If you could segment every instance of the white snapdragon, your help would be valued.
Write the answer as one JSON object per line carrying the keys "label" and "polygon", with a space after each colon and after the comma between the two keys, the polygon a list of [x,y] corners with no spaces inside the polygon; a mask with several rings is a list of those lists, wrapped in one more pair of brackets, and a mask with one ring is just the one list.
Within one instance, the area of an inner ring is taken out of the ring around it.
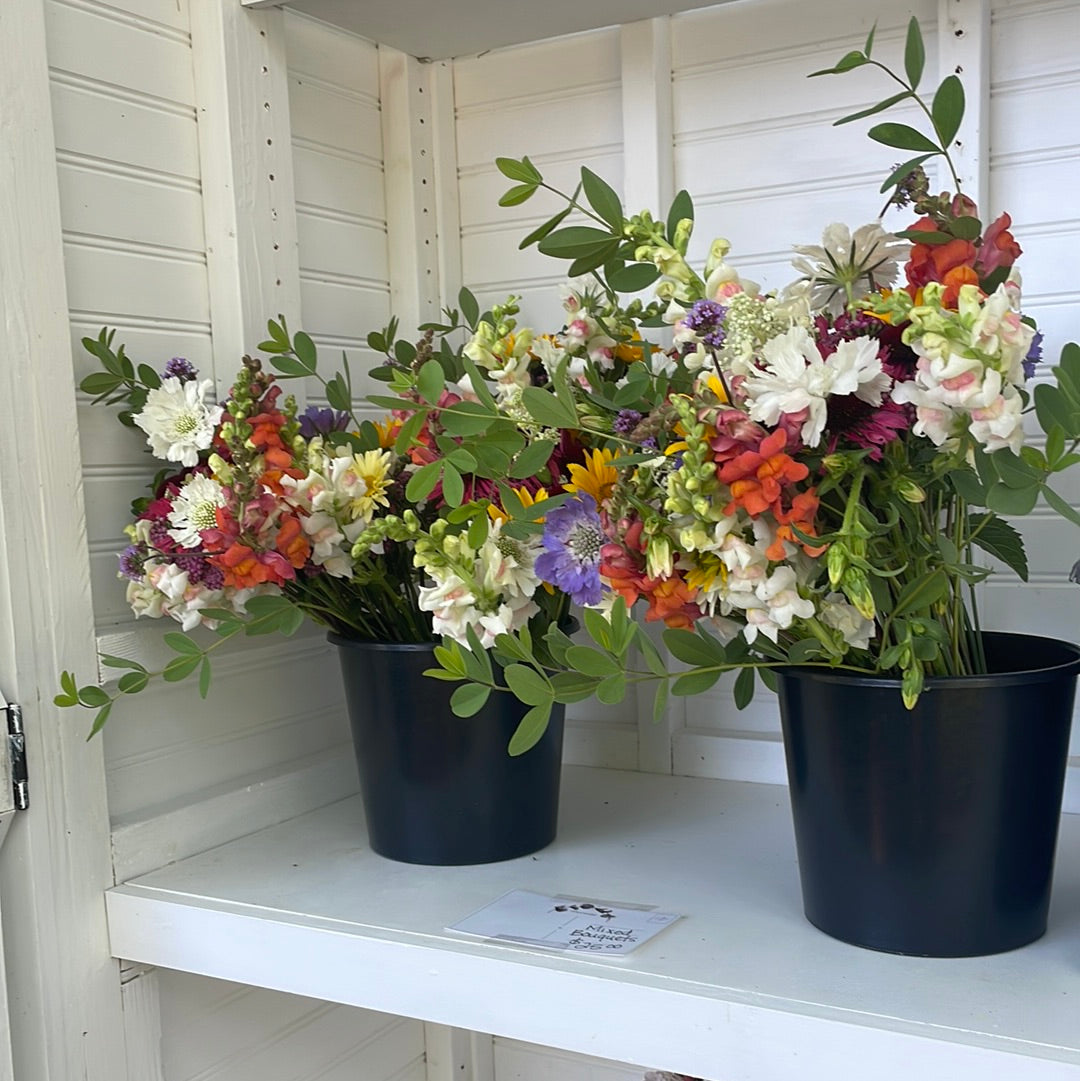
{"label": "white snapdragon", "polygon": [[852,605],[848,603],[844,594],[834,592],[826,595],[820,607],[820,617],[823,624],[838,631],[847,645],[853,648],[866,650],[869,646],[870,639],[875,637],[876,629],[874,621],[866,618]]}

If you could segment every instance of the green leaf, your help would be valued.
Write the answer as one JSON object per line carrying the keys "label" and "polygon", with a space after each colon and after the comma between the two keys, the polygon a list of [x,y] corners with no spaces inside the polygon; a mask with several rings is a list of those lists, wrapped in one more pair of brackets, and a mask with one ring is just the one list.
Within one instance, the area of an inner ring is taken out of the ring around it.
{"label": "green leaf", "polygon": [[208,657],[204,657],[200,670],[199,679],[199,693],[201,698],[205,699],[209,692],[212,675],[212,671],[210,661]]}
{"label": "green leaf", "polygon": [[613,629],[607,618],[599,610],[586,608],[582,612],[585,628],[592,639],[605,650],[613,651]]}
{"label": "green leaf", "polygon": [[742,710],[753,700],[755,688],[755,669],[751,667],[745,667],[739,671],[734,684],[733,695],[737,709]]}
{"label": "green leaf", "polygon": [[509,179],[525,183],[540,183],[543,178],[526,156],[519,160],[505,157],[499,157],[495,159],[496,166],[502,175]]}
{"label": "green leaf", "polygon": [[462,657],[461,648],[456,642],[452,642],[450,646],[436,645],[434,649],[434,658],[447,672],[458,678],[466,678],[466,667]]}
{"label": "green leaf", "polygon": [[615,705],[623,700],[626,690],[626,679],[624,674],[620,672],[605,678],[596,687],[595,693],[597,700],[606,705]]}
{"label": "green leaf", "polygon": [[981,524],[982,527],[973,538],[972,543],[1008,566],[1025,582],[1028,578],[1028,566],[1022,537],[1012,525],[995,515],[982,526],[983,516],[973,515],[968,518],[968,531],[973,534]]}
{"label": "green leaf", "polygon": [[907,125],[892,123],[884,123],[873,126],[867,133],[872,140],[891,147],[923,153],[938,153],[941,149],[926,136],[917,130]]}
{"label": "green leaf", "polygon": [[525,387],[522,392],[521,401],[532,418],[543,427],[572,428],[577,427],[578,419],[575,411],[566,407],[556,396],[544,389],[537,387]]}
{"label": "green leaf", "polygon": [[95,685],[88,685],[78,689],[78,699],[81,704],[90,707],[96,707],[103,706],[109,703],[110,699],[108,694],[101,688]]}
{"label": "green leaf", "polygon": [[987,495],[987,507],[999,513],[1017,517],[1021,517],[1031,512],[1038,500],[1039,486],[1035,484],[1024,488],[1012,487],[999,482],[991,485]]}
{"label": "green leaf", "polygon": [[550,680],[556,702],[567,704],[585,700],[592,696],[597,686],[597,679],[577,672],[557,672]]}
{"label": "green leaf", "polygon": [[960,497],[970,504],[977,506],[985,506],[986,492],[986,487],[972,470],[968,468],[961,468],[951,471],[948,475],[948,481]]}
{"label": "green leaf", "polygon": [[107,720],[111,711],[112,703],[110,702],[104,706],[98,711],[88,737],[91,738],[99,732],[100,732]]}
{"label": "green leaf", "polygon": [[853,50],[845,55],[833,68],[823,69],[810,73],[809,77],[814,77],[831,74],[840,74],[866,64],[868,60],[864,53],[857,50]]}
{"label": "green leaf", "polygon": [[[444,460],[461,473],[474,473],[477,468],[477,461],[475,457],[466,447],[457,445],[451,440],[446,440],[446,436],[439,436],[437,442],[440,447],[444,452],[445,456]],[[449,442],[449,449],[443,446],[444,442]]]}
{"label": "green leaf", "polygon": [[443,463],[437,460],[426,464],[416,471],[409,480],[406,486],[406,498],[413,503],[420,502],[429,496],[438,482],[440,472],[443,468]]}
{"label": "green leaf", "polygon": [[917,18],[912,17],[908,25],[904,59],[905,70],[912,89],[916,89],[921,79],[925,64],[925,49],[919,24]]}
{"label": "green leaf", "polygon": [[164,635],[163,640],[174,652],[185,655],[201,655],[202,651],[201,647],[185,634],[177,632],[171,632]]}
{"label": "green leaf", "polygon": [[423,364],[417,376],[417,389],[423,401],[431,405],[437,405],[445,384],[445,375],[441,366],[437,360],[431,359]]}
{"label": "green leaf", "polygon": [[508,207],[522,204],[534,195],[537,189],[537,183],[522,183],[509,188],[499,199],[497,204],[501,207]]}
{"label": "green leaf", "polygon": [[1043,485],[1042,494],[1047,503],[1063,517],[1075,525],[1080,526],[1080,513],[1059,495],[1047,486]]}
{"label": "green leaf", "polygon": [[99,396],[111,393],[123,385],[123,381],[120,377],[104,372],[94,372],[84,378],[80,383],[80,390],[89,395]]}
{"label": "green leaf", "polygon": [[902,182],[910,173],[920,166],[934,154],[926,153],[906,161],[896,167],[892,173],[888,176],[879,189],[882,193]]}
{"label": "green leaf", "polygon": [[514,479],[524,479],[537,475],[550,459],[555,447],[555,442],[548,440],[539,440],[527,446],[516,458],[510,471],[509,476]]}
{"label": "green leaf", "polygon": [[459,436],[472,436],[486,431],[494,419],[491,413],[478,403],[462,401],[440,412],[440,422],[449,434]]}
{"label": "green leaf", "polygon": [[943,571],[938,569],[909,582],[897,598],[892,613],[894,618],[910,613],[928,609],[946,596],[949,591],[949,579]]}
{"label": "green leaf", "polygon": [[622,671],[618,662],[608,654],[588,646],[574,644],[568,648],[566,654],[566,663],[574,669],[586,675],[604,678]]}
{"label": "green leaf", "polygon": [[588,226],[570,226],[552,232],[539,243],[539,250],[544,254],[559,258],[575,259],[582,256],[588,256],[611,245],[613,238],[609,232]]}
{"label": "green leaf", "polygon": [[127,673],[119,679],[117,686],[120,693],[130,694],[137,693],[143,690],[147,685],[149,681],[149,676],[147,672],[143,671],[141,672],[133,671]]}
{"label": "green leaf", "polygon": [[982,222],[975,216],[962,216],[953,219],[950,225],[951,235],[958,238],[972,241],[976,240],[982,233]]}
{"label": "green leaf", "polygon": [[774,693],[778,692],[778,685],[776,673],[772,668],[763,668],[758,669],[758,673],[764,686],[770,691]]}
{"label": "green leaf", "polygon": [[637,646],[651,672],[658,677],[663,677],[667,675],[667,668],[659,651],[644,628],[638,628],[636,639]]}
{"label": "green leaf", "polygon": [[467,683],[457,688],[450,697],[450,704],[453,714],[458,717],[464,718],[473,716],[481,710],[487,702],[491,691],[489,687],[474,683]]}
{"label": "green leaf", "polygon": [[473,293],[467,287],[463,287],[459,290],[458,301],[462,314],[466,321],[471,326],[475,326],[479,319],[480,314],[479,305]]}
{"label": "green leaf", "polygon": [[317,350],[310,336],[303,331],[299,331],[293,338],[293,350],[300,361],[312,375],[317,371]]}
{"label": "green leaf", "polygon": [[823,643],[814,638],[806,638],[793,643],[788,650],[788,662],[793,665],[800,665],[827,657],[828,653]]}
{"label": "green leaf", "polygon": [[955,74],[950,74],[941,82],[934,96],[931,112],[935,131],[943,147],[948,147],[956,136],[963,118],[965,107],[965,97],[962,83]]}
{"label": "green leaf", "polygon": [[508,752],[513,758],[525,753],[538,743],[546,731],[549,722],[552,705],[551,700],[543,704],[536,705],[527,712],[512,736],[508,746]]}
{"label": "green leaf", "polygon": [[581,167],[582,188],[589,203],[599,216],[616,232],[621,232],[624,220],[621,201],[615,191],[600,177],[586,167]]}
{"label": "green leaf", "polygon": [[326,392],[328,403],[331,408],[343,412],[352,412],[352,400],[346,383],[340,374],[333,377],[326,385]]}
{"label": "green leaf", "polygon": [[868,35],[864,48],[864,53],[867,58],[871,57],[872,48],[876,31],[876,21]]}
{"label": "green leaf", "polygon": [[673,243],[673,239],[679,222],[685,219],[694,220],[694,209],[691,195],[684,189],[679,191],[673,200],[666,219],[666,235],[669,243]]}
{"label": "green leaf", "polygon": [[650,287],[660,277],[660,269],[653,263],[635,263],[623,267],[607,275],[608,284],[616,291],[622,293],[634,293]]}
{"label": "green leaf", "polygon": [[725,654],[722,646],[716,639],[708,639],[679,628],[671,628],[663,633],[664,644],[674,657],[687,664],[698,666],[713,666],[725,663]]}
{"label": "green leaf", "polygon": [[590,273],[609,261],[617,250],[619,246],[619,241],[613,238],[608,243],[587,254],[582,255],[573,260],[566,272],[569,277],[579,277]]}
{"label": "green leaf", "polygon": [[709,671],[697,670],[680,675],[673,683],[671,687],[671,693],[676,696],[694,696],[708,690],[716,683],[721,673],[716,670]]}
{"label": "green leaf", "polygon": [[508,687],[519,700],[528,705],[534,706],[551,701],[553,693],[551,685],[535,669],[524,664],[516,663],[505,668],[503,673]]}
{"label": "green leaf", "polygon": [[145,667],[137,661],[127,658],[106,654],[99,654],[98,659],[101,664],[108,667],[130,669],[137,671],[146,671]]}
{"label": "green leaf", "polygon": [[567,206],[524,238],[519,244],[519,250],[523,250],[547,236],[567,218],[572,210],[572,206]]}
{"label": "green leaf", "polygon": [[1058,387],[1048,384],[1037,384],[1034,389],[1034,399],[1037,418],[1044,432],[1049,432],[1054,425],[1060,425],[1068,438],[1080,438],[1080,411],[1071,407],[1067,398]]}
{"label": "green leaf", "polygon": [[460,505],[464,497],[464,483],[461,474],[448,460],[444,460],[442,464],[443,471],[442,476],[442,497],[449,506],[456,507]]}
{"label": "green leaf", "polygon": [[271,357],[271,364],[275,371],[287,378],[306,378],[314,373],[301,362],[291,356]]}
{"label": "green leaf", "polygon": [[911,96],[911,92],[906,90],[894,95],[874,105],[843,117],[833,122],[833,126],[840,126],[884,111]]}
{"label": "green leaf", "polygon": [[137,370],[139,380],[148,387],[154,389],[159,388],[161,384],[160,378],[157,372],[147,364],[140,364]]}
{"label": "green leaf", "polygon": [[652,714],[653,723],[659,723],[663,718],[667,705],[669,694],[669,687],[666,680],[661,680],[657,685],[653,703]]}
{"label": "green leaf", "polygon": [[177,682],[186,678],[201,664],[201,656],[179,656],[172,659],[165,667],[162,673],[164,680],[171,682]]}
{"label": "green leaf", "polygon": [[1012,488],[1025,488],[1040,481],[1041,477],[1041,472],[1007,448],[998,451],[989,456],[997,476],[1002,483]]}

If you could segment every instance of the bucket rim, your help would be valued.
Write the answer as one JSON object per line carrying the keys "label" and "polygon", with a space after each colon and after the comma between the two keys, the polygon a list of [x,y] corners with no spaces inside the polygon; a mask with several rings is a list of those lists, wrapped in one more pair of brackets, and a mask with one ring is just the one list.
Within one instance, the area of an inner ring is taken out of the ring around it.
{"label": "bucket rim", "polygon": [[[1048,682],[1077,675],[1080,671],[1080,645],[1063,639],[1011,631],[982,631],[983,640],[992,639],[1002,643],[1012,640],[1026,642],[1031,649],[1038,648],[1038,643],[1050,643],[1073,655],[1069,659],[1037,667],[993,672],[982,674],[928,677],[925,681],[922,693],[953,688],[986,689]],[[779,679],[807,680],[889,690],[900,692],[901,679],[807,665],[793,665],[772,669]]]}

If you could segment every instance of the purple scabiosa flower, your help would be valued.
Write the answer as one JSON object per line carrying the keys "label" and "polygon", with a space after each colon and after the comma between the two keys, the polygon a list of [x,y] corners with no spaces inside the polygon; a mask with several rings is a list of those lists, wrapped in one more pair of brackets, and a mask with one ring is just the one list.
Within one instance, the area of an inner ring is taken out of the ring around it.
{"label": "purple scabiosa flower", "polygon": [[320,408],[316,406],[310,406],[299,419],[299,427],[300,435],[305,439],[309,440],[317,436],[325,436],[334,431],[343,431],[347,429],[349,420],[348,414],[344,412],[337,412],[330,408]]}
{"label": "purple scabiosa flower", "polygon": [[1028,353],[1022,362],[1025,379],[1029,379],[1034,376],[1037,366],[1042,357],[1042,349],[1043,335],[1041,331],[1036,331],[1031,343]]}
{"label": "purple scabiosa flower", "polygon": [[570,596],[574,603],[585,605],[598,605],[602,596],[602,586],[599,573],[600,552],[607,539],[603,531],[595,500],[584,492],[546,515],[542,541],[545,551],[538,556],[535,565],[537,575]]}
{"label": "purple scabiosa flower", "polygon": [[683,326],[694,331],[698,338],[709,347],[718,348],[723,344],[725,338],[724,321],[727,311],[726,307],[716,302],[707,300],[696,301],[682,320]]}
{"label": "purple scabiosa flower", "polygon": [[144,564],[150,553],[145,544],[134,544],[127,547],[119,557],[119,574],[125,578],[134,581],[141,581],[144,575]]}
{"label": "purple scabiosa flower", "polygon": [[613,423],[613,429],[616,434],[625,435],[629,435],[637,426],[643,418],[643,414],[633,409],[621,409],[617,415]]}
{"label": "purple scabiosa flower", "polygon": [[181,383],[196,380],[198,375],[197,370],[189,361],[182,357],[173,357],[166,365],[162,373],[162,379],[173,377],[179,379]]}

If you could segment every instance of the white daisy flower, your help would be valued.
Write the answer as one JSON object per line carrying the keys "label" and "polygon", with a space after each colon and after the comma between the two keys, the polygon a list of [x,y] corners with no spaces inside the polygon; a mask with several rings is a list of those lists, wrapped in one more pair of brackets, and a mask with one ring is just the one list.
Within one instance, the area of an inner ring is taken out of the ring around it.
{"label": "white daisy flower", "polygon": [[223,413],[222,406],[207,406],[203,399],[213,386],[211,380],[182,382],[178,377],[170,377],[163,380],[160,387],[149,391],[144,409],[132,419],[147,435],[149,444],[156,457],[190,467],[197,464],[199,452],[210,447],[215,429]]}
{"label": "white daisy flower", "polygon": [[222,485],[209,476],[200,473],[191,475],[174,498],[168,518],[173,527],[168,531],[173,540],[185,548],[199,548],[202,542],[200,534],[203,530],[215,528],[217,524],[216,509],[226,505],[226,497]]}

